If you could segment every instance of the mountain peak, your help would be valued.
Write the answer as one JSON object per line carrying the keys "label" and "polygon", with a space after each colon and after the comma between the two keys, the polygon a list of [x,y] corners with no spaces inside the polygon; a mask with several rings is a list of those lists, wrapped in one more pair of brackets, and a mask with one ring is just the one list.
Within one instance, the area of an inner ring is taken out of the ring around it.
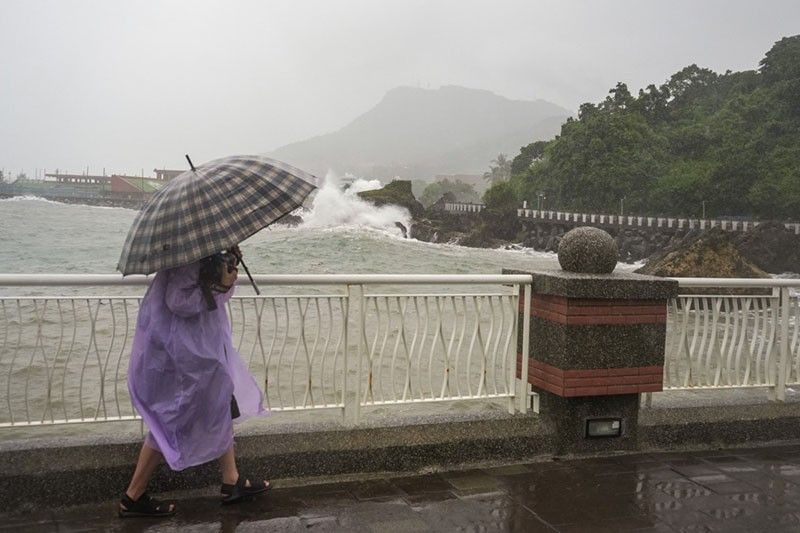
{"label": "mountain peak", "polygon": [[323,176],[329,169],[339,173],[350,172],[360,176],[385,179],[400,176],[404,178],[430,178],[439,173],[482,173],[498,153],[516,153],[520,147],[535,140],[548,139],[555,135],[570,112],[554,104],[542,100],[532,101],[511,100],[487,90],[467,88],[455,85],[446,85],[436,89],[402,86],[389,90],[379,103],[336,132],[281,147],[271,155]]}

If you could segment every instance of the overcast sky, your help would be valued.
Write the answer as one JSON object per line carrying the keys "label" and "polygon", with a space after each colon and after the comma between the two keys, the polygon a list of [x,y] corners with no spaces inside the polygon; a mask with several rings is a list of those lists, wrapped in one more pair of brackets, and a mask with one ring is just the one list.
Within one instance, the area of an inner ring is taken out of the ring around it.
{"label": "overcast sky", "polygon": [[386,91],[401,84],[435,88],[449,83],[488,90],[513,99],[545,99],[575,111],[582,101],[599,101],[618,80],[634,89],[662,81],[683,66],[694,63],[719,71],[751,69],[778,38],[800,32],[800,0],[674,1],[443,1],[331,0],[309,1],[158,1],[0,0],[0,167],[16,174],[22,168],[32,177],[36,168],[99,172],[149,172],[155,167],[184,168],[183,154],[188,151],[197,163],[231,153],[264,152],[290,142],[339,128],[378,102]]}

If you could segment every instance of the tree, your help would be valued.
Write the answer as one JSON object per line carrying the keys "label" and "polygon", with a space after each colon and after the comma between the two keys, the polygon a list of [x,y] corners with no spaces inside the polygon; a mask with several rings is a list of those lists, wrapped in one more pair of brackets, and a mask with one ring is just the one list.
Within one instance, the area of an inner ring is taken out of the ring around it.
{"label": "tree", "polygon": [[513,175],[521,174],[529,170],[534,161],[538,161],[542,159],[548,141],[536,141],[521,148],[519,154],[512,160],[510,168],[510,174]]}
{"label": "tree", "polygon": [[483,198],[486,208],[480,213],[484,227],[491,228],[491,232],[496,236],[505,239],[514,239],[520,228],[520,222],[516,211],[519,206],[513,184],[508,181],[503,181],[495,184],[486,191]]}
{"label": "tree", "polygon": [[503,182],[495,185],[488,189],[484,194],[483,200],[487,210],[501,212],[507,211],[510,209],[516,210],[516,206],[517,200],[513,185],[507,182]]}
{"label": "tree", "polygon": [[511,176],[511,162],[504,153],[500,153],[495,159],[491,161],[490,170],[484,173],[483,177],[493,185],[500,182],[505,181]]}
{"label": "tree", "polygon": [[665,86],[658,88],[653,84],[649,84],[645,91],[640,89],[637,101],[638,110],[652,123],[662,121],[666,119],[668,115],[668,102],[670,94],[669,89]]}
{"label": "tree", "polygon": [[717,81],[718,75],[709,69],[699,67],[695,64],[692,64],[672,75],[665,86],[673,100],[679,100],[685,98],[689,99],[699,96],[703,90],[711,86]]}
{"label": "tree", "polygon": [[452,181],[446,179],[429,184],[425,189],[419,198],[419,200],[426,208],[433,204],[446,194],[452,195],[453,200],[459,202],[476,202],[480,199],[472,185],[463,182],[459,180]]}
{"label": "tree", "polygon": [[795,117],[800,117],[800,35],[790,37],[786,37],[777,42],[761,61],[759,70],[766,84],[770,86],[781,105],[789,113]]}
{"label": "tree", "polygon": [[795,80],[800,78],[800,35],[796,35],[791,37],[785,37],[775,43],[771,49],[766,53],[764,58],[759,62],[759,71],[766,83],[771,84],[782,81],[789,80]]}
{"label": "tree", "polygon": [[630,108],[634,104],[635,100],[630,93],[625,83],[618,82],[615,88],[614,88],[609,91],[609,95],[601,105],[601,108],[608,111],[624,111]]}

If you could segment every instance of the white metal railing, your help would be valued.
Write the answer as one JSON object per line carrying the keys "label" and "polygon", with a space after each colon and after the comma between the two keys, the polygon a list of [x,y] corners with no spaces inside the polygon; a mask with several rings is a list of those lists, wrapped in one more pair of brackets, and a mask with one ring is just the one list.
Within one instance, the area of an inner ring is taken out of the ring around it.
{"label": "white metal railing", "polygon": [[775,399],[784,400],[786,386],[800,384],[800,295],[800,279],[733,279],[675,278],[679,283],[683,294],[669,301],[664,382],[664,390],[769,387]]}
{"label": "white metal railing", "polygon": [[[255,277],[268,295],[235,295],[228,304],[235,344],[266,392],[266,402],[273,412],[339,408],[349,423],[357,424],[362,407],[437,401],[486,400],[505,401],[510,412],[527,409],[528,389],[515,378],[520,287],[530,299],[530,275],[275,275]],[[138,418],[129,399],[126,380],[128,358],[141,295],[84,295],[88,286],[107,293],[143,289],[150,281],[143,276],[89,275],[0,275],[0,290],[15,287],[80,287],[81,295],[0,296],[0,427],[134,420]]]}
{"label": "white metal railing", "polygon": [[[726,231],[739,232],[747,232],[758,226],[760,221],[722,219],[700,219],[668,217],[618,215],[564,212],[533,209],[526,207],[516,209],[518,218],[548,221],[555,221],[571,223],[592,224],[641,227],[686,230],[720,228]],[[795,234],[800,234],[800,222],[785,222],[784,226]]]}
{"label": "white metal railing", "polygon": [[443,207],[445,212],[454,213],[479,213],[485,209],[485,204],[468,202],[444,202]]}

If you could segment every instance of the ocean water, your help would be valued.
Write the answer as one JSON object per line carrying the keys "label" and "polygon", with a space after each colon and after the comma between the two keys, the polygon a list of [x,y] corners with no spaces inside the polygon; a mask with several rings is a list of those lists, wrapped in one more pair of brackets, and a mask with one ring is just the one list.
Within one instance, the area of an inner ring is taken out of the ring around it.
{"label": "ocean water", "polygon": [[[531,251],[482,250],[442,244],[432,244],[404,238],[394,222],[410,225],[408,213],[395,207],[374,208],[351,195],[325,186],[304,215],[306,222],[298,227],[275,226],[264,230],[245,241],[241,247],[250,271],[255,274],[409,273],[422,274],[497,273],[503,268],[530,269],[557,268],[555,255]],[[0,273],[114,273],[126,234],[136,214],[135,210],[63,204],[35,198],[0,199]]]}

